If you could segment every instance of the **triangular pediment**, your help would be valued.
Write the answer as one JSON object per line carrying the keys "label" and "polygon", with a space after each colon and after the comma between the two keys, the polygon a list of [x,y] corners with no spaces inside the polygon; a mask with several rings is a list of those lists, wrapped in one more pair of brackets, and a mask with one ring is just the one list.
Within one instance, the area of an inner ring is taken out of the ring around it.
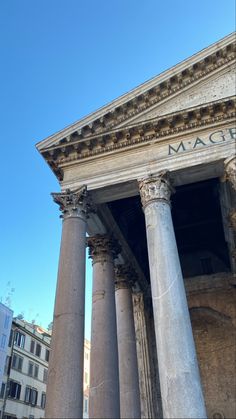
{"label": "triangular pediment", "polygon": [[235,95],[235,71],[233,67],[235,60],[235,34],[231,34],[220,41],[203,50],[186,60],[175,66],[93,113],[55,134],[37,144],[38,150],[42,153],[50,148],[65,144],[83,141],[84,139],[104,135],[109,132],[142,123],[145,121],[152,120],[167,114],[172,114],[182,110],[191,108]]}
{"label": "triangular pediment", "polygon": [[217,101],[232,96],[236,94],[236,68],[234,64],[201,80],[193,85],[186,88],[172,95],[166,99],[164,99],[149,109],[142,112],[139,115],[129,119],[123,123],[119,124],[116,128],[134,125],[149,121],[162,116],[193,108],[194,107]]}

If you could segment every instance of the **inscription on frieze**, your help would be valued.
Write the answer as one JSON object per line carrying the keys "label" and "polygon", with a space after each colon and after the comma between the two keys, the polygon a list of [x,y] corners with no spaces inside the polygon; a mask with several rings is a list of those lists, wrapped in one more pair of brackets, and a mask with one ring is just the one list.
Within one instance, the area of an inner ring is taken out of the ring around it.
{"label": "inscription on frieze", "polygon": [[177,143],[169,144],[168,149],[168,155],[175,155],[182,152],[188,151],[192,151],[197,150],[206,146],[222,143],[228,141],[235,139],[236,141],[236,128],[228,128],[230,129],[218,130],[213,132],[208,135],[200,136],[187,140],[182,140]]}

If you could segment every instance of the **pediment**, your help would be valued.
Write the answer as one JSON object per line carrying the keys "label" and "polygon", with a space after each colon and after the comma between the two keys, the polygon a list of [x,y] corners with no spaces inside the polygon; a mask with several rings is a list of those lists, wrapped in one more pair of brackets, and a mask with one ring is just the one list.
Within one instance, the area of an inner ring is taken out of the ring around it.
{"label": "pediment", "polygon": [[103,135],[109,132],[122,128],[129,127],[136,124],[159,117],[163,115],[177,112],[181,110],[191,108],[234,95],[235,93],[235,83],[233,65],[235,61],[235,34],[231,34],[223,39],[168,70],[100,109],[57,133],[49,137],[37,144],[37,148],[41,153],[54,147],[65,144],[83,141],[84,139]]}
{"label": "pediment", "polygon": [[138,115],[118,125],[117,128],[134,125],[149,121],[160,117],[166,115],[181,111],[190,109],[197,106],[217,101],[235,95],[236,91],[236,68],[234,64],[224,69],[197,82],[193,85],[187,87],[165,99],[164,99],[149,109],[142,112]]}

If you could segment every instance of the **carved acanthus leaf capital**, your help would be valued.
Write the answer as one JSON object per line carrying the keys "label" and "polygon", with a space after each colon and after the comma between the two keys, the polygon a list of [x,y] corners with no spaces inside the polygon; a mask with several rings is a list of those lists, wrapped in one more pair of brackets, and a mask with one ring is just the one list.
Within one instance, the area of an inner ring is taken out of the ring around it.
{"label": "carved acanthus leaf capital", "polygon": [[97,235],[93,237],[88,237],[87,242],[89,249],[89,256],[93,261],[93,263],[98,262],[103,262],[108,259],[106,257],[110,256],[114,259],[117,257],[121,250],[121,248],[119,244],[115,238],[114,237],[99,235]]}
{"label": "carved acanthus leaf capital", "polygon": [[53,200],[58,204],[63,218],[78,217],[86,219],[87,213],[94,210],[92,203],[88,195],[86,186],[82,186],[82,187],[74,191],[67,189],[60,193],[52,193]]}
{"label": "carved acanthus leaf capital", "polygon": [[168,172],[164,171],[159,174],[159,175],[146,178],[139,181],[140,194],[143,207],[144,208],[150,203],[156,201],[162,201],[170,203],[170,198],[171,194],[174,190],[171,185],[169,177]]}
{"label": "carved acanthus leaf capital", "polygon": [[224,164],[225,166],[225,178],[230,181],[235,191],[236,189],[236,157],[234,156],[231,157],[225,160]]}
{"label": "carved acanthus leaf capital", "polygon": [[123,288],[130,288],[133,286],[137,279],[137,275],[133,268],[129,265],[127,264],[120,264],[115,266],[115,281],[116,289]]}

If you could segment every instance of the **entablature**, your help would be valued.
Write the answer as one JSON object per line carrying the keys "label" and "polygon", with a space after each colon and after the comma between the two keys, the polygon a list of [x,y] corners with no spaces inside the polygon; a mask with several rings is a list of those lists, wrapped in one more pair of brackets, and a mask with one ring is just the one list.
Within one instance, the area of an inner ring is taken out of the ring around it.
{"label": "entablature", "polygon": [[111,154],[115,154],[125,150],[138,148],[141,146],[157,142],[162,143],[171,139],[172,143],[174,138],[202,128],[213,126],[219,126],[223,123],[233,121],[235,117],[236,100],[234,96],[223,100],[213,102],[192,108],[180,112],[176,112],[135,125],[108,132],[104,135],[97,135],[89,137],[85,139],[77,139],[72,142],[52,146],[41,152],[61,182],[63,180],[65,168],[70,165]]}

